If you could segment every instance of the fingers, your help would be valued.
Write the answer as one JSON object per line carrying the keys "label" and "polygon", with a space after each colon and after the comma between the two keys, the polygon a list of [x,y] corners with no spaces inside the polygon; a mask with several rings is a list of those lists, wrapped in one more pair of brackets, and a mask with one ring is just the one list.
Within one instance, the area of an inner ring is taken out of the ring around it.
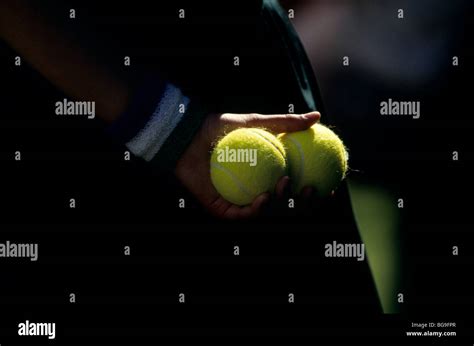
{"label": "fingers", "polygon": [[255,198],[251,205],[245,206],[239,206],[231,203],[227,201],[222,197],[218,197],[208,208],[211,213],[217,217],[230,220],[247,219],[255,217],[260,213],[265,204],[269,201],[270,197],[270,193],[263,193]]}
{"label": "fingers", "polygon": [[250,127],[262,127],[276,133],[290,132],[301,131],[307,129],[320,120],[321,116],[319,112],[312,112],[304,114],[289,114],[273,115],[251,114],[245,114],[245,126]]}
{"label": "fingers", "polygon": [[[264,207],[270,200],[270,195],[268,192],[257,196],[250,206],[238,206],[231,203],[220,197],[212,204],[213,214],[229,220],[243,219],[247,219],[255,217],[259,215]],[[290,195],[290,179],[288,176],[284,176],[278,181],[275,189],[277,197],[282,198]]]}
{"label": "fingers", "polygon": [[222,216],[226,219],[234,220],[239,219],[247,219],[255,217],[259,214],[263,206],[269,201],[270,197],[270,193],[263,193],[256,198],[251,205],[241,207],[233,204],[229,203],[228,209],[226,210]]}
{"label": "fingers", "polygon": [[284,176],[278,181],[275,189],[277,197],[280,198],[284,198],[290,195],[291,194],[290,189],[290,179],[288,176]]}
{"label": "fingers", "polygon": [[306,201],[310,201],[313,197],[314,199],[315,192],[314,188],[313,188],[310,186],[305,186],[301,191],[301,197]]}
{"label": "fingers", "polygon": [[[271,197],[269,192],[260,195],[253,201],[251,205],[243,206],[239,206],[226,201],[223,197],[218,197],[210,206],[211,213],[220,218],[231,220],[242,220],[254,218],[261,214],[263,208],[267,205]],[[312,211],[319,206],[326,200],[331,198],[335,195],[333,191],[330,196],[323,198],[318,197],[317,191],[313,188],[308,186],[302,189],[299,195],[304,205],[303,212]],[[291,195],[290,180],[288,176],[283,176],[278,182],[276,188],[276,196],[281,199]]]}

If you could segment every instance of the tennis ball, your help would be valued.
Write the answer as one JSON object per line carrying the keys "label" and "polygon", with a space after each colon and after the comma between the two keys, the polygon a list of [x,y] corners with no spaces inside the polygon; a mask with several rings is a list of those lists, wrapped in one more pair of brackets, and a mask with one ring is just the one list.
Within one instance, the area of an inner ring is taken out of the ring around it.
{"label": "tennis ball", "polygon": [[265,130],[254,128],[242,128],[233,131],[228,134],[217,143],[211,155],[210,174],[213,185],[223,198],[234,204],[241,205],[249,204],[261,193],[274,191],[277,181],[286,174],[286,154],[283,146],[275,136]]}
{"label": "tennis ball", "polygon": [[308,186],[315,188],[317,194],[322,197],[330,194],[345,177],[348,167],[348,154],[341,139],[330,129],[319,123],[304,131],[282,134],[278,136],[286,149],[289,169],[292,186],[295,192],[299,193],[303,187]]}

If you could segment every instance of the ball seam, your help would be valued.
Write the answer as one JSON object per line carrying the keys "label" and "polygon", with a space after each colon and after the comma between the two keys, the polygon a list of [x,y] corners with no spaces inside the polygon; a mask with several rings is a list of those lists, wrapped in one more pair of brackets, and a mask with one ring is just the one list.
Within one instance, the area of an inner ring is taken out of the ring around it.
{"label": "ball seam", "polygon": [[250,197],[252,195],[249,190],[247,190],[243,183],[233,174],[230,170],[216,162],[211,162],[211,166],[222,171],[228,175],[229,175],[231,179],[235,184],[239,190],[245,194]]}
{"label": "ball seam", "polygon": [[282,152],[280,148],[267,138],[257,131],[254,130],[256,129],[251,129],[250,127],[249,131],[257,135],[263,139],[267,142],[269,143],[279,152],[283,159],[284,160],[286,161],[286,156],[284,152]]}
{"label": "ball seam", "polygon": [[286,139],[293,143],[297,150],[299,154],[300,162],[300,167],[296,181],[297,182],[297,186],[303,181],[304,167],[305,166],[304,161],[305,160],[304,153],[303,149],[301,145],[297,140],[292,138],[288,136]]}

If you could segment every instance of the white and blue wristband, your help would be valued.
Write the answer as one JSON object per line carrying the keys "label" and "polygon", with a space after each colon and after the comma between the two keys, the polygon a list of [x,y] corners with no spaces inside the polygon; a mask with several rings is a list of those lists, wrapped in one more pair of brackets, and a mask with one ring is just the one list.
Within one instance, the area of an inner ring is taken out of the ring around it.
{"label": "white and blue wristband", "polygon": [[109,127],[107,132],[127,147],[132,154],[165,169],[173,169],[177,161],[191,141],[207,113],[196,101],[191,102],[189,98],[185,96],[179,88],[171,84],[152,79],[145,82],[137,89],[127,109],[114,124]]}

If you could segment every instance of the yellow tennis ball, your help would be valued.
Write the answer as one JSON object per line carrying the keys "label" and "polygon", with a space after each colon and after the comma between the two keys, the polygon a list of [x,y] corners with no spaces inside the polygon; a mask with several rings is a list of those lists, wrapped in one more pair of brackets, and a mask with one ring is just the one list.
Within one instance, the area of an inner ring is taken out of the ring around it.
{"label": "yellow tennis ball", "polygon": [[234,204],[241,205],[249,204],[259,195],[265,192],[273,192],[279,178],[286,174],[286,156],[284,148],[280,141],[273,135],[265,130],[254,128],[241,128],[231,132],[219,141],[212,152],[210,169],[211,179],[214,186],[223,198]]}
{"label": "yellow tennis ball", "polygon": [[325,126],[318,123],[304,131],[283,134],[278,137],[282,142],[286,150],[289,169],[292,186],[295,192],[299,193],[303,187],[308,186],[314,187],[318,196],[325,196],[331,193],[345,177],[348,167],[348,154],[342,141],[334,132]]}

